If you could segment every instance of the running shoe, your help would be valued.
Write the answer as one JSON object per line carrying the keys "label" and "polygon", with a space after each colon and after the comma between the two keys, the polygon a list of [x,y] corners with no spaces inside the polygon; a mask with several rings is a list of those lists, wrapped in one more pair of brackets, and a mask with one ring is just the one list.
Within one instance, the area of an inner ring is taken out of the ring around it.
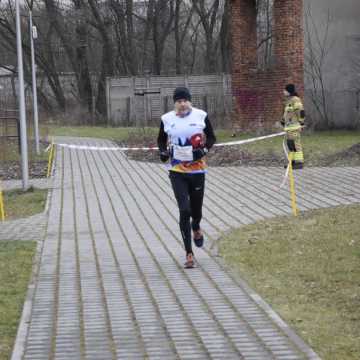
{"label": "running shoe", "polygon": [[195,264],[193,254],[190,253],[186,255],[186,261],[184,265],[185,266],[183,267],[187,269],[194,268]]}
{"label": "running shoe", "polygon": [[193,231],[193,236],[194,242],[197,247],[202,247],[204,242],[204,237],[200,228],[199,230]]}

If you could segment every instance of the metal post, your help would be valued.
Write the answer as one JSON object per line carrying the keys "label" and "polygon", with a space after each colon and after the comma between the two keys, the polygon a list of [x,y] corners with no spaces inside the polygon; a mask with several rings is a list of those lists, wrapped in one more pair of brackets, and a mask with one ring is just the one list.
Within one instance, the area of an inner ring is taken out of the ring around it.
{"label": "metal post", "polygon": [[37,92],[36,67],[35,61],[34,42],[34,38],[32,16],[32,12],[30,9],[29,14],[30,39],[31,53],[31,57],[32,79],[33,101],[34,130],[35,134],[35,142],[36,152],[39,156],[40,153],[39,134],[38,109]]}
{"label": "metal post", "polygon": [[28,160],[27,135],[25,105],[24,80],[23,69],[22,46],[22,42],[20,16],[20,11],[19,0],[15,0],[16,14],[16,27],[17,49],[18,70],[19,92],[19,100],[20,122],[21,149],[21,159],[22,177],[22,181],[23,191],[27,190],[29,186]]}

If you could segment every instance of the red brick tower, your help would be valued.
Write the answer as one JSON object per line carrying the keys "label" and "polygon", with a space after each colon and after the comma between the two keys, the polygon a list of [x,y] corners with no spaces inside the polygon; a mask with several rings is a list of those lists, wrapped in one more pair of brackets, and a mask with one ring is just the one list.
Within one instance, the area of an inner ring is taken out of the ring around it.
{"label": "red brick tower", "polygon": [[273,126],[275,122],[281,118],[282,110],[282,94],[284,86],[288,83],[294,83],[300,96],[303,96],[304,82],[303,68],[304,64],[303,13],[303,0],[274,0],[273,17],[273,50],[274,60],[272,66],[266,70],[258,69],[257,58],[256,0],[231,0],[232,72],[232,88],[234,109],[233,114],[233,127],[237,130],[267,128]]}

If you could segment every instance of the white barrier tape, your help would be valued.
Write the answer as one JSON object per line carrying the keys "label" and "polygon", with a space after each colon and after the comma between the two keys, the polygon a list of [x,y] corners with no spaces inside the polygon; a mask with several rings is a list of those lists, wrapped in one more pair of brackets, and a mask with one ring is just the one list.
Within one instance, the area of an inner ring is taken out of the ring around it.
{"label": "white barrier tape", "polygon": [[[72,149],[86,150],[109,151],[126,151],[147,150],[158,150],[158,147],[100,147],[83,145],[79,145],[60,143],[54,143],[55,145]],[[215,147],[226,146],[239,145],[253,142],[274,137],[281,136],[285,134],[285,132],[282,132],[269,135],[253,138],[242,140],[222,143],[214,144]]]}
{"label": "white barrier tape", "polygon": [[287,181],[289,176],[289,174],[290,164],[288,164],[286,168],[286,171],[284,177],[283,175],[283,180],[280,186],[280,188],[281,190]]}
{"label": "white barrier tape", "polygon": [[93,146],[79,145],[69,144],[59,143],[55,143],[55,145],[72,149],[85,150],[107,151],[118,151],[139,150],[158,150],[158,148],[156,147],[132,147],[134,148],[126,147],[99,147]]}
{"label": "white barrier tape", "polygon": [[[285,184],[288,179],[290,166],[290,163],[288,163],[285,174],[284,173],[282,184],[281,182],[280,189],[285,185]],[[285,144],[285,140],[284,138],[283,144],[283,148],[285,155],[286,159],[288,159],[288,153],[287,148]]]}
{"label": "white barrier tape", "polygon": [[242,140],[230,142],[214,144],[214,146],[226,146],[237,145],[254,142],[257,141],[270,138],[281,136],[286,134],[286,132],[279,132],[281,133],[277,133],[259,137]]}

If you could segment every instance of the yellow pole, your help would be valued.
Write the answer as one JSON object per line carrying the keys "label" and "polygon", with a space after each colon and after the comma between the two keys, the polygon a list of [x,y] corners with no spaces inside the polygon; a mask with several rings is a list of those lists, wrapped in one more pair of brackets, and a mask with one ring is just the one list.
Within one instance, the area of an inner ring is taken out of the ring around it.
{"label": "yellow pole", "polygon": [[54,152],[54,146],[53,139],[52,141],[49,154],[48,162],[47,173],[47,177],[49,177],[51,172],[53,158]]}
{"label": "yellow pole", "polygon": [[1,186],[0,187],[0,218],[3,222],[5,219],[4,202],[3,198],[3,194]]}
{"label": "yellow pole", "polygon": [[51,143],[49,154],[48,160],[47,173],[47,177],[51,176],[50,175],[51,167],[51,162],[53,147],[53,146]]}
{"label": "yellow pole", "polygon": [[290,151],[288,155],[289,167],[289,172],[290,188],[291,204],[294,216],[297,216],[298,214],[298,210],[296,202],[295,183],[293,173],[292,163],[293,157],[293,153],[291,152]]}

